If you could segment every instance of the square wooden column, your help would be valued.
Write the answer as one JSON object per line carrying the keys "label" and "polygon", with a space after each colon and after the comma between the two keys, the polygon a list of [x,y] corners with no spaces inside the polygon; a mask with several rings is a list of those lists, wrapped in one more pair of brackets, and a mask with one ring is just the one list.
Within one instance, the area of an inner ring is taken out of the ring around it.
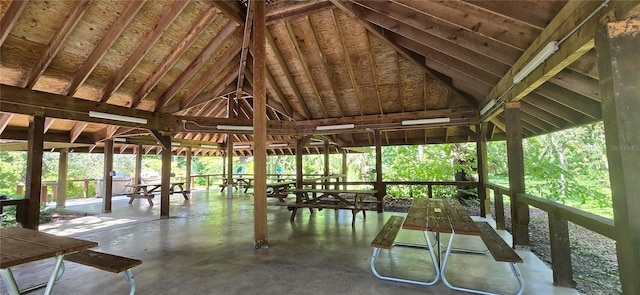
{"label": "square wooden column", "polygon": [[476,124],[476,148],[477,158],[478,188],[478,195],[480,202],[480,216],[486,218],[487,214],[491,215],[490,206],[490,202],[487,185],[488,179],[487,146],[486,137],[487,123]]}
{"label": "square wooden column", "polygon": [[517,193],[525,193],[524,166],[523,155],[521,117],[520,102],[507,102],[505,106],[504,116],[505,118],[508,162],[509,184],[510,189],[513,243],[514,246],[530,246],[528,225],[529,223],[529,208],[527,204],[518,201]]}
{"label": "square wooden column", "polygon": [[162,151],[161,157],[162,161],[161,173],[160,204],[161,205],[160,212],[160,218],[169,218],[171,176],[171,136],[163,136],[164,140],[162,141],[167,143],[167,146],[163,146]]}
{"label": "square wooden column", "polygon": [[383,200],[386,193],[386,190],[382,182],[383,177],[382,176],[382,158],[381,141],[381,137],[380,130],[376,129],[374,132],[375,149],[376,153],[375,157],[376,173],[376,179],[375,188],[377,191],[376,199],[377,197],[377,212],[383,212],[384,205]]}
{"label": "square wooden column", "polygon": [[600,80],[602,110],[612,195],[619,274],[624,294],[640,294],[640,281],[638,277],[640,270],[640,198],[638,192],[638,182],[640,178],[640,39],[640,19],[630,19],[625,21],[608,23],[596,33],[595,43],[598,55],[598,65]]}
{"label": "square wooden column", "polygon": [[26,188],[25,197],[27,200],[26,221],[23,227],[31,229],[38,230],[39,224],[42,169],[44,130],[45,117],[41,115],[37,115],[30,118],[29,124],[27,154],[27,169],[25,186]]}
{"label": "square wooden column", "polygon": [[266,43],[265,35],[266,25],[266,0],[255,0],[249,3],[255,6],[253,45],[253,52],[254,56],[253,65],[254,74],[253,79],[254,93],[254,115],[253,119],[254,135],[254,248],[268,248],[267,227],[266,177],[266,140],[267,132],[266,127],[267,123],[266,114]]}
{"label": "square wooden column", "polygon": [[69,151],[67,147],[60,150],[59,159],[58,180],[56,206],[56,208],[65,208],[67,189],[68,162]]}
{"label": "square wooden column", "polygon": [[135,165],[134,180],[134,184],[140,184],[141,182],[141,175],[142,157],[143,149],[141,144],[136,145]]}
{"label": "square wooden column", "polygon": [[191,147],[189,147],[186,152],[186,166],[185,171],[186,169],[185,184],[185,189],[187,190],[191,190],[191,170],[192,164],[191,166],[193,152]]}
{"label": "square wooden column", "polygon": [[112,182],[113,177],[112,174],[113,170],[114,148],[114,144],[113,139],[108,139],[104,141],[104,150],[103,154],[104,158],[104,162],[103,181],[104,179],[103,188],[103,206],[102,213],[110,213],[112,210],[112,191],[113,193]]}

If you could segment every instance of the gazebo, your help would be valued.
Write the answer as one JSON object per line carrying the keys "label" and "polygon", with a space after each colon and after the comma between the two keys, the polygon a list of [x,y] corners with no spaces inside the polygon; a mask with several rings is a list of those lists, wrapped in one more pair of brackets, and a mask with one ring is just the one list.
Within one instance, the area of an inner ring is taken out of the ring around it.
{"label": "gazebo", "polygon": [[[616,240],[621,282],[625,294],[640,293],[640,221],[634,217],[640,209],[640,200],[632,186],[639,176],[639,120],[640,1],[429,1],[407,0],[371,1],[313,0],[179,1],[11,1],[0,3],[0,151],[25,150],[29,153],[25,200],[11,202],[20,206],[25,227],[38,229],[43,151],[105,153],[105,211],[109,213],[113,151],[162,154],[161,217],[168,217],[169,178],[171,174],[171,155],[225,155],[230,163],[233,156],[252,155],[255,160],[254,246],[258,248],[268,246],[266,222],[266,155],[296,155],[299,164],[303,154],[341,152],[352,147],[375,146],[377,152],[376,171],[381,171],[381,146],[469,142],[477,142],[480,198],[485,203],[491,191],[511,197],[514,246],[528,247],[528,205],[549,211],[556,285],[572,285],[567,228],[568,220]],[[524,179],[522,139],[602,120],[604,122],[615,218],[604,219],[527,194]],[[508,147],[510,190],[506,191],[487,182],[486,142],[506,139]],[[384,197],[385,185],[379,172],[373,186]],[[299,168],[296,182],[303,180]]]}

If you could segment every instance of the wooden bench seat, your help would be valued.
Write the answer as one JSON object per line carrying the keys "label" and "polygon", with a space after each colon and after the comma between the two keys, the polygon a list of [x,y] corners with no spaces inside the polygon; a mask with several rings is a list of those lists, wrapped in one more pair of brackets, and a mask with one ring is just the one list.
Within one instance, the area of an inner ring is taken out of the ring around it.
{"label": "wooden bench seat", "polygon": [[391,249],[394,243],[395,239],[401,228],[405,217],[397,216],[391,216],[389,220],[385,224],[371,243],[372,247],[384,249]]}
{"label": "wooden bench seat", "polygon": [[119,273],[124,271],[125,277],[130,284],[130,295],[135,294],[135,282],[131,268],[141,264],[141,260],[134,259],[115,255],[91,250],[85,250],[74,253],[65,255],[63,259],[76,263],[97,268],[106,271],[114,273]]}
{"label": "wooden bench seat", "polygon": [[500,262],[521,263],[523,262],[522,258],[503,240],[493,228],[493,227],[486,222],[476,222],[477,227],[479,228],[482,233],[481,237],[484,243],[495,260]]}

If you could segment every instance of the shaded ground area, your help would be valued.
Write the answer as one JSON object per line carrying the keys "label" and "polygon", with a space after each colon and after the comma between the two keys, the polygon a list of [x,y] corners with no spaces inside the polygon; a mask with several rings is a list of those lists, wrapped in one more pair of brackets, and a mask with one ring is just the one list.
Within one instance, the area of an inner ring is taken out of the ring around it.
{"label": "shaded ground area", "polygon": [[[575,289],[584,294],[605,295],[622,294],[618,273],[618,268],[615,247],[615,241],[569,222],[570,243],[572,251],[573,274],[576,285]],[[551,267],[551,258],[549,240],[548,217],[545,211],[535,208],[530,208],[530,233],[531,251]],[[385,211],[396,212],[407,212],[411,203],[411,198],[385,197]],[[480,210],[478,206],[464,205],[471,215],[480,215]],[[505,214],[506,227],[509,231],[511,225],[510,214]],[[509,212],[509,207],[505,205],[505,212]]]}

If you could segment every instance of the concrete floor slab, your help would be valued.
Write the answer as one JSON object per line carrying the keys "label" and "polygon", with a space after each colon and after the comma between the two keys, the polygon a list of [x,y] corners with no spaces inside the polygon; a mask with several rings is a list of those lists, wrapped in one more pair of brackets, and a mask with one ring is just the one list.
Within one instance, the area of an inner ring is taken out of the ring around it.
{"label": "concrete floor slab", "polygon": [[[268,199],[268,249],[255,250],[253,246],[253,197],[249,195],[236,195],[232,200],[217,191],[194,191],[190,200],[186,201],[180,196],[171,196],[170,219],[159,219],[160,205],[150,207],[145,200],[137,200],[131,205],[127,204],[128,199],[114,198],[112,213],[95,215],[41,226],[41,231],[96,241],[100,244],[95,250],[141,259],[143,263],[133,269],[139,294],[464,294],[447,288],[440,282],[430,288],[375,279],[369,268],[372,251],[370,243],[389,216],[403,213],[368,213],[365,219],[358,213],[355,227],[351,227],[351,211],[324,210],[310,214],[308,210],[300,210],[294,223],[289,221],[290,213],[285,207],[275,206],[277,199]],[[497,263],[488,255],[453,254],[447,272],[449,281],[460,286],[478,288],[499,292],[515,292],[517,284],[506,263]],[[65,274],[54,288],[54,294],[126,294],[129,287],[123,276],[68,262]],[[382,250],[377,264],[379,272],[427,280],[434,276],[427,250],[397,248]],[[578,294],[574,289],[553,287],[551,270],[529,251],[517,250],[525,261],[520,267],[526,284],[525,294]],[[17,267],[13,271],[21,287],[45,281],[54,260],[31,263]],[[74,205],[69,201],[68,209],[99,214],[101,203],[89,203]],[[457,236],[455,246],[483,248],[479,238]],[[424,241],[420,232],[401,231],[398,240],[419,242]],[[43,294],[41,289],[30,294]],[[4,286],[0,286],[0,292],[6,293]]]}

